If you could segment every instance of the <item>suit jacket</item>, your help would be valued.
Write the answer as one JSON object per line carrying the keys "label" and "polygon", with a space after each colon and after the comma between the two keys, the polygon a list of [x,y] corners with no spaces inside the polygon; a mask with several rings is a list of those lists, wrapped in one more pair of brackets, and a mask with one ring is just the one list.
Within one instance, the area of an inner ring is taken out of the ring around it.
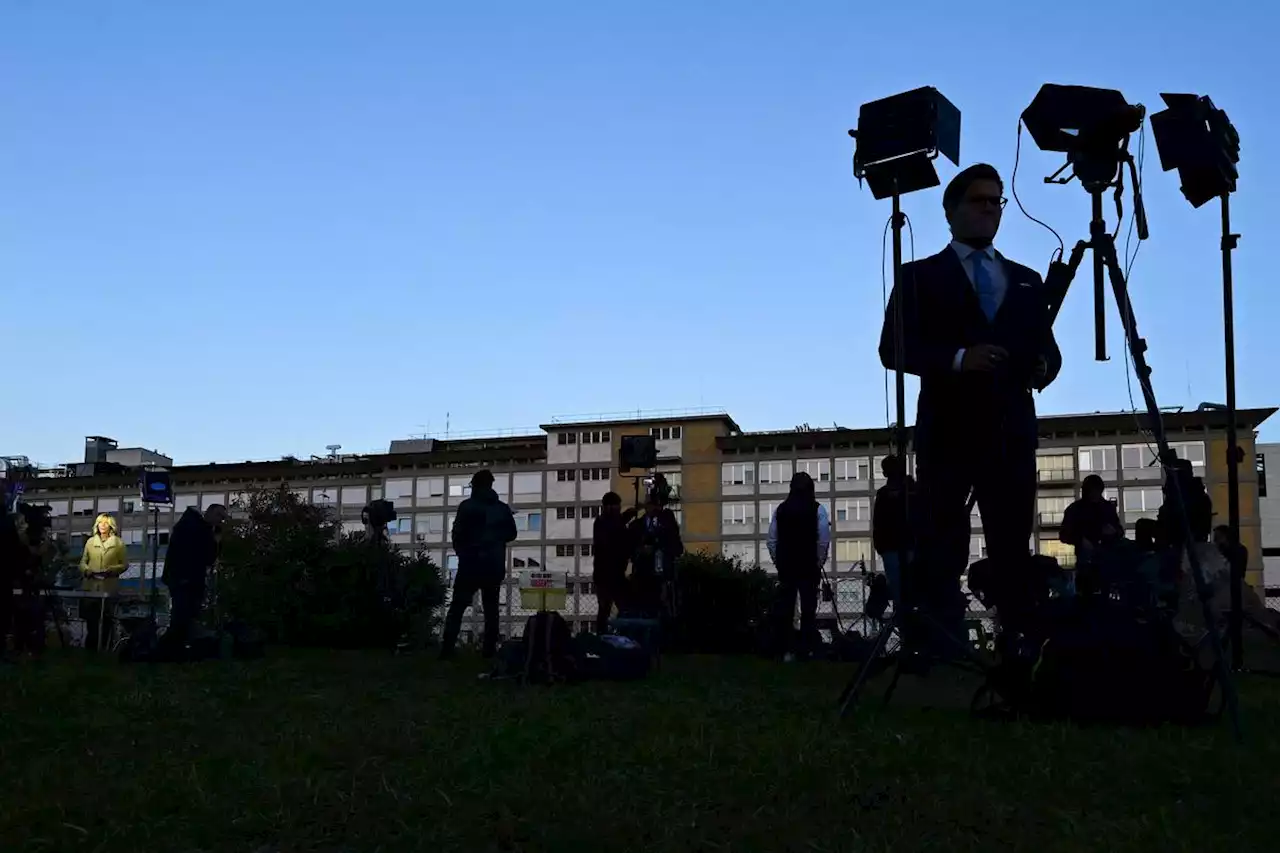
{"label": "suit jacket", "polygon": [[[1033,270],[999,256],[1009,288],[993,320],[988,320],[957,253],[949,246],[940,253],[905,265],[887,307],[879,347],[881,361],[889,370],[898,367],[898,350],[900,345],[903,371],[920,377],[916,443],[944,434],[960,438],[973,430],[1026,431],[1035,436],[1035,410],[1030,388],[1045,389],[1056,377],[1061,367],[1061,354],[1054,337],[1042,277]],[[997,372],[963,374],[953,367],[958,350],[981,344],[1001,345],[1011,354],[1006,366]],[[1032,376],[1041,358],[1048,369],[1038,383]],[[895,322],[899,302],[902,308],[902,330],[899,342]]]}

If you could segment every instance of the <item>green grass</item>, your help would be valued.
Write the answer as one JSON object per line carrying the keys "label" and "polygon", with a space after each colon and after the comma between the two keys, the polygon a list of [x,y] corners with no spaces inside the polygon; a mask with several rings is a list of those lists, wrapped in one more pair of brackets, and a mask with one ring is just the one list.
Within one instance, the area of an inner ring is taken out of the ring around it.
{"label": "green grass", "polygon": [[786,667],[755,660],[671,659],[646,683],[525,689],[477,680],[478,664],[367,654],[306,653],[248,663],[130,668],[71,656],[0,669],[0,851],[96,851],[294,853],[305,851],[881,851],[893,850],[1180,851],[1275,850],[1280,684],[1259,680],[1242,684],[1248,741],[1235,747],[1226,729],[1135,731],[977,722],[958,712],[866,708],[842,723],[834,715],[834,700],[849,670],[825,663]]}

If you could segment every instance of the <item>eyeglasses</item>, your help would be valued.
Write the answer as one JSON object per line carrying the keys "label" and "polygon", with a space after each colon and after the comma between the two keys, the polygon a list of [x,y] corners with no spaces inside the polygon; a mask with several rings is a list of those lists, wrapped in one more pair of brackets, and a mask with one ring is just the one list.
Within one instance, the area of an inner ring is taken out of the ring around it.
{"label": "eyeglasses", "polygon": [[968,203],[976,207],[993,206],[1003,209],[1007,205],[1008,199],[1003,197],[989,196],[976,196],[965,199]]}

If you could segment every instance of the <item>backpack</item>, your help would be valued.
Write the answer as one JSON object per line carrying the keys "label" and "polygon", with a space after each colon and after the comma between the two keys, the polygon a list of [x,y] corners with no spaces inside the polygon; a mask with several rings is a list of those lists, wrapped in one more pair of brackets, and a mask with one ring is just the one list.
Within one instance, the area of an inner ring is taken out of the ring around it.
{"label": "backpack", "polygon": [[643,678],[648,674],[651,663],[651,655],[639,642],[621,635],[597,635],[588,633],[578,635],[574,640],[576,671],[580,678],[594,680],[633,680]]}
{"label": "backpack", "polygon": [[573,651],[573,637],[566,620],[557,612],[541,611],[530,616],[526,623],[523,636],[524,656],[524,668],[521,678],[524,683],[555,683],[573,680],[577,674]]}

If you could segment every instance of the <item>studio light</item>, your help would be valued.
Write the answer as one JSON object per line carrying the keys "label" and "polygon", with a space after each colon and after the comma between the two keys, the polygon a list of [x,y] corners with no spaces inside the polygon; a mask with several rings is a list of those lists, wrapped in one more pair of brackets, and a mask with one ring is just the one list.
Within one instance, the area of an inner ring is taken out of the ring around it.
{"label": "studio light", "polygon": [[1230,194],[1236,190],[1240,149],[1239,135],[1224,111],[1217,108],[1208,96],[1162,93],[1162,97],[1168,108],[1150,117],[1163,171],[1177,170],[1182,183],[1181,190],[1193,207],[1198,208],[1214,198]]}
{"label": "studio light", "polygon": [[860,107],[857,128],[848,132],[855,139],[854,174],[859,181],[866,180],[875,199],[879,200],[937,186],[941,182],[931,161],[940,154],[958,166],[961,116],[959,110],[933,87],[924,87],[864,104]]}

